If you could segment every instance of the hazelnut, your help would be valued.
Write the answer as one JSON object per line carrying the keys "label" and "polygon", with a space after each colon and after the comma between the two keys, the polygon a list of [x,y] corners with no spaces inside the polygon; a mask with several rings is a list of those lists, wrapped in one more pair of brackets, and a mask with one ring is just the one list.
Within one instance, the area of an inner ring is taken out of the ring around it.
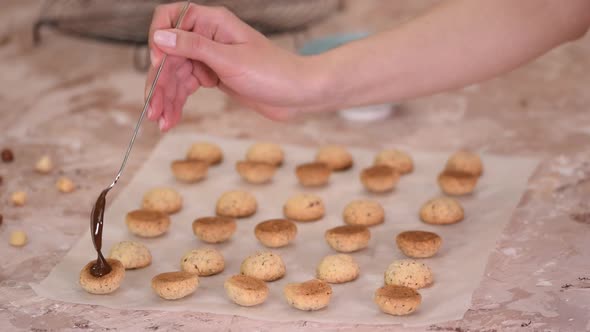
{"label": "hazelnut", "polygon": [[27,244],[27,236],[25,232],[18,230],[20,231],[13,231],[10,236],[9,243],[11,245],[17,247],[21,247]]}
{"label": "hazelnut", "polygon": [[11,196],[11,201],[14,206],[21,206],[25,205],[27,199],[27,195],[26,193],[22,191],[17,191],[19,192],[14,192]]}
{"label": "hazelnut", "polygon": [[56,183],[56,186],[59,191],[63,193],[70,193],[74,191],[75,191],[76,187],[73,181],[66,177],[60,177]]}
{"label": "hazelnut", "polygon": [[14,155],[11,149],[3,149],[1,153],[1,157],[2,161],[8,163],[8,162],[12,162],[14,159]]}
{"label": "hazelnut", "polygon": [[35,166],[35,170],[40,173],[42,174],[46,174],[50,173],[53,169],[53,163],[50,157],[46,155],[45,155],[38,160]]}
{"label": "hazelnut", "polygon": [[2,225],[3,221],[3,216],[4,215],[0,214],[0,227]]}

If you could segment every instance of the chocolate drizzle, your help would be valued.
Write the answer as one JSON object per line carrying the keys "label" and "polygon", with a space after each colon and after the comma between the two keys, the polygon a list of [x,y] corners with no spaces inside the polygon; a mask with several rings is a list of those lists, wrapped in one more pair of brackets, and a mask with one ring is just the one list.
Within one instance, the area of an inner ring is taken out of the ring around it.
{"label": "chocolate drizzle", "polygon": [[106,196],[110,188],[107,188],[101,192],[92,210],[90,227],[91,227],[92,240],[97,254],[97,259],[95,264],[91,267],[90,272],[94,277],[101,277],[111,272],[112,268],[104,257],[101,251],[102,243],[102,235],[104,214],[106,202]]}

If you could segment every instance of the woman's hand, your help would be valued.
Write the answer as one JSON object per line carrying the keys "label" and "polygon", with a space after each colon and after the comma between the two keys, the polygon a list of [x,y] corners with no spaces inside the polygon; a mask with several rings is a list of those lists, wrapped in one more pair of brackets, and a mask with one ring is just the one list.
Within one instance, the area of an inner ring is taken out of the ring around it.
{"label": "woman's hand", "polygon": [[241,102],[253,108],[272,119],[283,120],[290,118],[299,110],[307,108],[321,101],[319,82],[314,76],[318,71],[314,68],[313,59],[301,57],[275,46],[261,34],[240,20],[225,8],[205,7],[191,4],[179,29],[172,29],[185,3],[176,3],[157,7],[150,30],[149,40],[152,64],[146,84],[146,96],[165,53],[169,55],[153,95],[147,117],[153,121],[158,121],[161,131],[167,131],[179,122],[187,97],[201,87],[217,87]]}

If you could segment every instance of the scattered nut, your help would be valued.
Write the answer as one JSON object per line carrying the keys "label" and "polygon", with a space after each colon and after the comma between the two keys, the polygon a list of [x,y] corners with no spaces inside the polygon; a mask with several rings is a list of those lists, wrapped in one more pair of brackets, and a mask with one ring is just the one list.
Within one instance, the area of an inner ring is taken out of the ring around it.
{"label": "scattered nut", "polygon": [[11,149],[3,149],[1,153],[1,157],[2,161],[8,163],[8,162],[12,162],[14,159],[14,155]]}
{"label": "scattered nut", "polygon": [[10,236],[9,244],[16,247],[21,247],[27,244],[27,236],[25,232],[18,230],[20,231],[13,231]]}
{"label": "scattered nut", "polygon": [[56,183],[56,186],[59,191],[63,193],[70,193],[76,190],[76,186],[73,181],[66,177],[60,177]]}
{"label": "scattered nut", "polygon": [[4,177],[0,176],[0,186],[3,182],[3,178]]}
{"label": "scattered nut", "polygon": [[35,169],[38,172],[42,174],[46,174],[50,173],[53,169],[53,163],[51,159],[48,155],[45,155],[39,159],[36,164]]}
{"label": "scattered nut", "polygon": [[4,215],[0,214],[0,227],[2,225],[3,221],[3,216]]}
{"label": "scattered nut", "polygon": [[14,192],[11,196],[11,201],[14,206],[21,206],[25,205],[27,199],[27,195],[26,193],[22,191],[17,191],[19,192]]}

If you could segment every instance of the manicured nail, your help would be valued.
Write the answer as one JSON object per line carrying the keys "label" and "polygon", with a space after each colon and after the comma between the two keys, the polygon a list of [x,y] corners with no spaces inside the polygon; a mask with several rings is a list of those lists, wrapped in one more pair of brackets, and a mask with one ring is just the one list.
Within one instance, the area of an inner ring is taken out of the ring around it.
{"label": "manicured nail", "polygon": [[173,48],[176,47],[176,41],[177,37],[175,33],[168,31],[163,30],[159,30],[154,33],[154,42],[159,45],[165,47]]}
{"label": "manicured nail", "polygon": [[161,118],[160,118],[158,122],[159,124],[159,129],[162,131],[164,131],[165,123],[165,121],[163,117]]}

